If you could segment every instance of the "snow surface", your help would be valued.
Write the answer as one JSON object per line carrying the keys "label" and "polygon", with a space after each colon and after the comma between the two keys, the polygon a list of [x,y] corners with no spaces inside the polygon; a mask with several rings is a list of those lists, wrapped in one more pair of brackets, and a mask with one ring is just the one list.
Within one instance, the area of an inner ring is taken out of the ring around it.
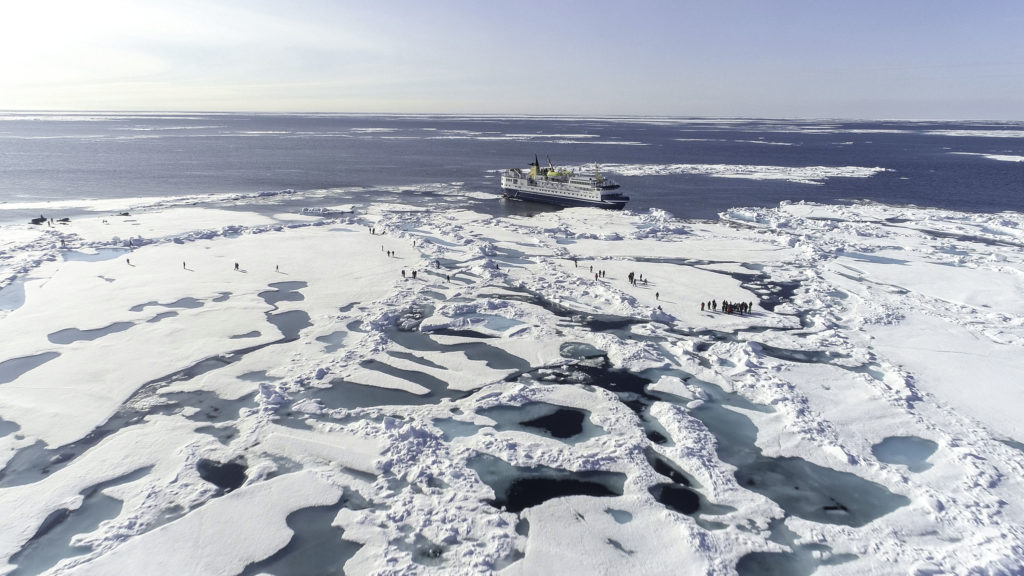
{"label": "snow surface", "polygon": [[[286,574],[303,562],[339,562],[349,574],[731,573],[815,573],[1015,574],[1024,567],[1024,391],[1024,216],[865,205],[784,204],[774,209],[734,208],[714,222],[688,222],[668,214],[569,209],[527,217],[495,218],[465,210],[427,211],[379,205],[321,216],[240,211],[231,197],[232,210],[178,205],[169,199],[126,216],[103,214],[55,226],[8,225],[0,229],[0,545],[0,574]],[[513,478],[601,479],[613,494],[551,497],[522,508],[491,505]],[[547,433],[525,420],[557,408],[582,413],[586,425],[571,439]],[[894,436],[936,449],[887,461],[873,447]],[[701,503],[696,512],[671,507],[656,495],[685,484]],[[710,300],[753,303],[751,315],[701,309]],[[784,175],[810,179],[869,175],[875,168]],[[626,391],[637,375],[651,382],[644,388]],[[631,167],[645,174],[674,167]],[[231,465],[246,475],[229,479]]]}

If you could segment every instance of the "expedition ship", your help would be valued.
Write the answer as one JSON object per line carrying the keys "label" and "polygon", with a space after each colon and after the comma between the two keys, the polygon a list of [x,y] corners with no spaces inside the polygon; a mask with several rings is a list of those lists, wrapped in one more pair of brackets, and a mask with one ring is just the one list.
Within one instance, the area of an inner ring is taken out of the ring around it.
{"label": "expedition ship", "polygon": [[622,210],[629,198],[616,191],[620,186],[612,180],[602,177],[596,167],[593,175],[583,175],[570,171],[553,167],[549,160],[547,170],[542,170],[536,157],[527,174],[517,168],[505,170],[500,177],[504,198],[528,200],[567,206],[589,206]]}

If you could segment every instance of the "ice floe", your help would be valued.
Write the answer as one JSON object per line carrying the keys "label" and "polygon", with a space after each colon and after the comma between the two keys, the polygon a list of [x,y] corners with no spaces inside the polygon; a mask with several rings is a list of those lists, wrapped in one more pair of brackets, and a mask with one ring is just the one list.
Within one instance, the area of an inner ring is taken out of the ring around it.
{"label": "ice floe", "polygon": [[[7,225],[0,230],[0,496],[0,574],[225,574],[280,573],[418,574],[699,573],[1017,573],[1024,558],[1024,432],[1019,374],[1024,373],[1024,216],[1017,213],[979,214],[867,204],[836,206],[800,203],[725,211],[717,221],[684,221],[658,209],[643,213],[574,209],[499,218],[460,209],[425,211],[384,204],[272,215],[239,210],[233,197],[230,210],[164,201],[120,217],[86,216],[56,228]],[[882,168],[693,167],[688,165],[601,166],[619,174],[697,173],[816,182],[832,177],[868,177]]]}
{"label": "ice floe", "polygon": [[955,154],[979,156],[993,160],[1011,162],[1024,162],[1024,156],[1004,154],[987,154],[977,153],[955,152]]}
{"label": "ice floe", "polygon": [[[840,177],[849,178],[866,178],[887,170],[881,167],[868,167],[846,166],[837,167],[823,166],[806,166],[802,167],[712,164],[669,164],[655,165],[633,164],[601,164],[601,170],[626,176],[650,176],[684,174],[705,175],[715,177],[761,180],[783,180],[796,183],[813,184],[821,184],[827,179]],[[584,166],[579,169],[586,171],[589,167]]]}

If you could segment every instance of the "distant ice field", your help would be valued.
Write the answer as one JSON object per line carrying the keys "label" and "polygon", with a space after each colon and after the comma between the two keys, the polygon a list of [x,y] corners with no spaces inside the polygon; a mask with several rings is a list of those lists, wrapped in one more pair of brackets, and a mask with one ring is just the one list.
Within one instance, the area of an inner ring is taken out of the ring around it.
{"label": "distant ice field", "polygon": [[23,220],[50,203],[58,210],[86,199],[94,205],[108,199],[269,193],[283,190],[340,192],[336,196],[370,201],[400,195],[405,203],[429,205],[438,197],[419,195],[414,191],[458,183],[477,209],[497,215],[516,212],[489,200],[499,195],[497,170],[525,166],[535,158],[561,166],[603,166],[619,180],[634,210],[663,209],[681,217],[710,219],[734,206],[774,206],[784,200],[844,203],[860,200],[981,212],[1024,209],[1018,165],[1010,161],[1024,156],[1024,131],[1018,122],[926,122],[754,119],[431,116],[176,114],[0,113],[0,153],[4,177],[0,181],[0,220]]}

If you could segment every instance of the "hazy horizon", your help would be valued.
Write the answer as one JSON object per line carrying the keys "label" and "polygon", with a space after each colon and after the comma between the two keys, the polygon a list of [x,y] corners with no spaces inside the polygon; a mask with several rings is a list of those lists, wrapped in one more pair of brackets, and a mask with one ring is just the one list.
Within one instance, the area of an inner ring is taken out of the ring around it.
{"label": "hazy horizon", "polygon": [[269,0],[240,1],[97,0],[89,4],[58,0],[7,7],[0,28],[0,49],[15,56],[0,62],[0,110],[25,111],[401,114],[470,114],[512,116],[757,118],[1024,121],[1024,4],[994,2],[971,3],[910,1],[893,4],[873,0],[847,5],[788,0],[768,4],[741,0],[716,3],[641,1],[626,8],[612,1],[494,4],[449,0],[428,5],[402,0],[373,5],[348,1],[309,0],[282,6]]}

